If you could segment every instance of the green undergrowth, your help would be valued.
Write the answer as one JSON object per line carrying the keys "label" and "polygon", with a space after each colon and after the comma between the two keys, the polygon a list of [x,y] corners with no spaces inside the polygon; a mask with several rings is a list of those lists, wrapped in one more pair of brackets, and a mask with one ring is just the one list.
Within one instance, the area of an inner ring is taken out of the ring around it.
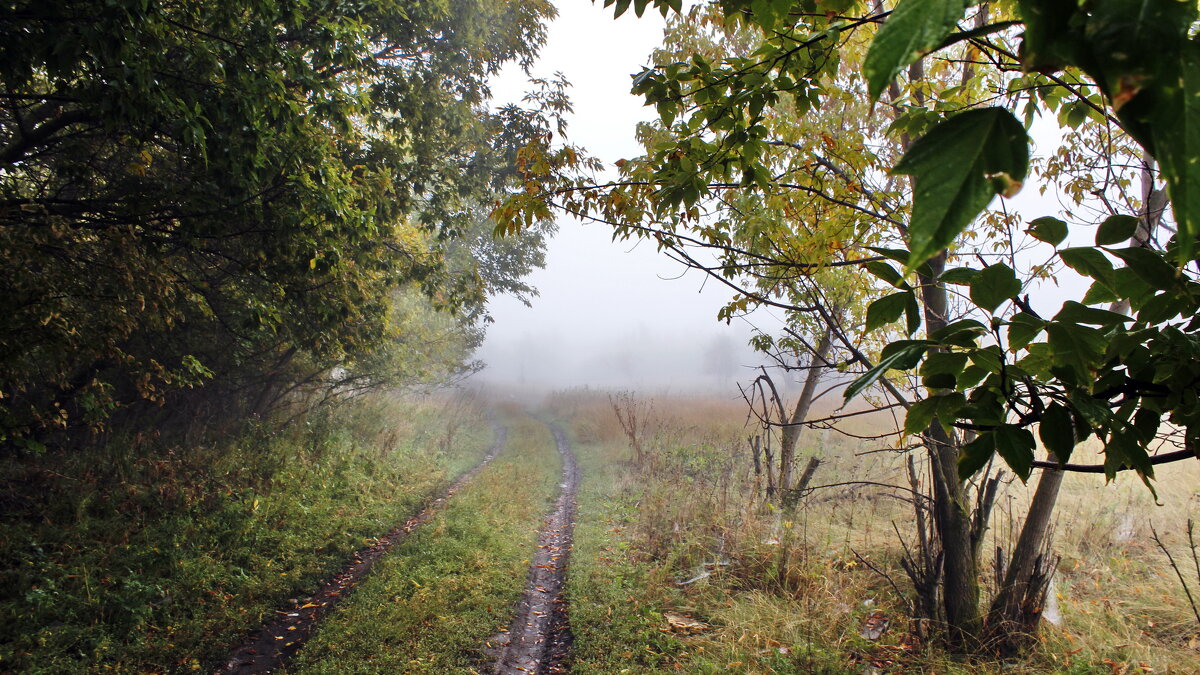
{"label": "green undergrowth", "polygon": [[491,443],[493,433],[477,407],[457,402],[374,397],[308,417],[280,432],[248,431],[235,441],[199,447],[153,450],[115,441],[100,449],[61,456],[3,458],[0,482],[0,672],[45,673],[104,672],[187,672],[211,669],[239,639],[285,601],[311,590],[343,564],[349,554],[403,521],[453,476],[478,461]]}
{"label": "green undergrowth", "polygon": [[468,673],[490,671],[482,649],[488,639],[512,620],[514,608],[523,591],[538,531],[557,494],[562,467],[547,427],[528,417],[514,417],[504,422],[510,426],[506,451],[451,500],[445,510],[388,553],[354,594],[322,623],[317,633],[299,653],[288,671],[298,673]]}

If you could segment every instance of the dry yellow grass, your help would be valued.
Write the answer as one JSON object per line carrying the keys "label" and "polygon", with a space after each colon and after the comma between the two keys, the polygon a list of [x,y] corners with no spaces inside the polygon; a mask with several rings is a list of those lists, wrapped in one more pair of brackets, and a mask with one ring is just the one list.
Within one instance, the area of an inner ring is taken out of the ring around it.
{"label": "dry yellow grass", "polygon": [[[762,504],[761,483],[756,490],[743,402],[708,399],[656,397],[646,402],[650,455],[644,467],[634,467],[627,457],[619,490],[636,494],[636,512],[628,524],[635,554],[653,563],[658,582],[668,586],[707,570],[713,577],[684,587],[676,610],[695,613],[715,629],[686,639],[691,657],[709,665],[741,663],[733,669],[754,672],[776,669],[783,648],[793,664],[805,662],[796,649],[811,649],[811,665],[869,660],[909,637],[897,588],[907,594],[909,585],[897,562],[903,550],[896,531],[911,541],[913,510],[905,491],[845,483],[863,481],[908,487],[905,454],[892,450],[898,439],[866,441],[822,431],[806,431],[798,449],[798,463],[814,455],[823,459],[812,485],[838,485],[811,492],[787,517]],[[1200,583],[1183,533],[1188,519],[1200,520],[1200,461],[1159,467],[1158,500],[1134,475],[1123,475],[1107,486],[1102,475],[1071,474],[1064,483],[1055,520],[1055,552],[1062,557],[1055,591],[1063,620],[1060,626],[1045,625],[1041,648],[1017,663],[962,666],[926,651],[903,663],[917,670],[980,672],[1002,667],[1008,672],[1200,672],[1200,652],[1195,649],[1198,627],[1176,575],[1151,537],[1151,523],[1169,547],[1200,601]],[[559,415],[572,421],[574,433],[582,442],[611,447],[627,447],[628,439],[603,392],[579,391],[556,394],[547,403]],[[1009,475],[1002,486],[985,548],[984,580],[994,584],[993,551],[1010,550],[1037,478],[1027,486]],[[863,640],[857,632],[874,607],[893,619],[893,633],[877,644]],[[893,427],[889,413],[855,417],[848,431],[870,437]],[[868,568],[873,566],[890,577],[893,584]]]}

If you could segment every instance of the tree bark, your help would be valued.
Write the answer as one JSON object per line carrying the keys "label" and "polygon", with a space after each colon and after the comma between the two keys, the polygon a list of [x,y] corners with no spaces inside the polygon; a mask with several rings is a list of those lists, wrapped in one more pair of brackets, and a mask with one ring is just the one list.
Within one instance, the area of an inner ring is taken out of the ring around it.
{"label": "tree bark", "polygon": [[793,487],[792,478],[795,461],[795,450],[804,428],[801,424],[808,418],[818,384],[823,373],[823,364],[827,362],[832,343],[832,328],[826,325],[823,333],[816,345],[810,360],[805,382],[798,400],[789,418],[781,421],[787,423],[782,428],[779,452],[780,458],[779,487],[784,501],[791,501],[789,495]]}

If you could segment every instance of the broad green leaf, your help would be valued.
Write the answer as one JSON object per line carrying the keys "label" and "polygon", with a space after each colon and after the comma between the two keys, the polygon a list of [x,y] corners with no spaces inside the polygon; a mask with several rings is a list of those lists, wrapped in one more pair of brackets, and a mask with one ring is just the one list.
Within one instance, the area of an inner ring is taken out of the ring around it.
{"label": "broad green leaf", "polygon": [[1025,312],[1019,312],[1011,317],[1008,328],[1008,336],[1009,350],[1015,352],[1026,347],[1045,327],[1045,321]]}
{"label": "broad green leaf", "polygon": [[914,176],[913,210],[908,229],[910,253],[905,269],[912,270],[945,248],[985,209],[996,194],[1013,195],[1019,188],[1028,170],[1028,141],[1023,125],[1003,108],[982,108],[968,111],[949,118],[913,144],[893,169],[892,174]]}
{"label": "broad green leaf", "polygon": [[1032,221],[1026,231],[1035,238],[1046,243],[1056,246],[1066,239],[1068,232],[1068,227],[1065,222],[1055,217],[1045,216]]}
{"label": "broad green leaf", "polygon": [[1006,263],[996,263],[985,268],[970,282],[970,296],[972,301],[981,308],[989,312],[993,312],[1004,302],[1016,296],[1021,291],[1021,283],[1016,277],[1015,273]]}
{"label": "broad green leaf", "polygon": [[930,337],[934,341],[947,344],[958,344],[965,341],[961,346],[970,346],[974,344],[974,337],[988,332],[988,328],[978,321],[973,319],[963,319],[949,324],[934,332]]}
{"label": "broad green leaf", "polygon": [[1122,243],[1132,238],[1136,231],[1139,221],[1136,217],[1125,215],[1113,215],[1102,222],[1097,231],[1095,241],[1097,246],[1107,246]]}
{"label": "broad green leaf", "polygon": [[969,478],[985,467],[995,452],[995,439],[991,433],[983,433],[967,444],[962,447],[958,460],[958,471],[960,479],[965,480]]}
{"label": "broad green leaf", "polygon": [[887,86],[900,71],[940,44],[951,32],[965,11],[966,3],[962,0],[900,0],[872,41],[863,65],[863,73],[867,80],[869,94],[872,101],[876,101]]}
{"label": "broad green leaf", "polygon": [[914,435],[925,432],[936,418],[945,430],[956,420],[955,413],[966,404],[966,399],[963,394],[956,392],[950,392],[944,394],[934,395],[920,401],[911,406],[907,412],[904,430],[905,434]]}
{"label": "broad green leaf", "polygon": [[[1144,55],[1153,62],[1141,64],[1140,71],[1123,77],[1120,72],[1095,74],[1106,79],[1119,117],[1133,137],[1154,155],[1165,177],[1178,235],[1182,262],[1190,260],[1194,252],[1196,236],[1200,235],[1200,162],[1195,161],[1200,155],[1200,43],[1184,39],[1173,43],[1161,43]],[[1173,1],[1168,3],[1188,10],[1194,15],[1195,3]],[[1138,56],[1137,48],[1121,51]],[[1139,88],[1124,83],[1135,81],[1143,85]],[[1162,4],[1162,0],[1146,3],[1147,6]]]}
{"label": "broad green leaf", "polygon": [[1043,413],[1039,426],[1039,435],[1045,448],[1051,452],[1060,463],[1068,463],[1076,443],[1076,438],[1073,421],[1073,417],[1069,409],[1056,402],[1051,402]]}
{"label": "broad green leaf", "polygon": [[904,370],[914,367],[931,344],[927,341],[921,340],[905,340],[888,344],[881,353],[881,360],[874,366],[848,386],[844,395],[844,400],[848,402],[876,381],[888,371],[893,369]]}
{"label": "broad green leaf", "polygon": [[1002,425],[993,431],[996,451],[1005,461],[1008,465],[1023,481],[1027,480],[1031,472],[1036,443],[1032,434],[1029,430],[1012,425]]}
{"label": "broad green leaf", "polygon": [[1058,254],[1064,263],[1082,275],[1092,278],[1116,292],[1112,263],[1101,251],[1090,247],[1059,249]]}
{"label": "broad green leaf", "polygon": [[898,320],[904,312],[908,299],[912,294],[911,292],[903,291],[879,298],[868,306],[866,314],[866,331],[871,332],[884,325]]}
{"label": "broad green leaf", "polygon": [[1161,253],[1139,246],[1120,249],[1107,249],[1111,254],[1119,258],[1141,279],[1156,289],[1165,290],[1173,288],[1177,282],[1178,270],[1164,259]]}
{"label": "broad green leaf", "polygon": [[874,276],[895,287],[901,287],[904,283],[903,279],[899,272],[890,264],[877,260],[865,264],[864,268]]}
{"label": "broad green leaf", "polygon": [[1067,301],[1053,319],[1058,322],[1067,323],[1087,324],[1103,326],[1110,326],[1134,320],[1126,315],[1101,309],[1088,307],[1080,303],[1072,301]]}
{"label": "broad green leaf", "polygon": [[919,373],[924,376],[943,374],[959,375],[965,369],[968,359],[968,355],[961,352],[932,352],[927,355],[922,364]]}
{"label": "broad green leaf", "polygon": [[1059,364],[1074,369],[1081,383],[1092,380],[1094,371],[1103,357],[1107,343],[1103,333],[1096,329],[1071,323],[1049,322],[1046,328],[1055,361]]}
{"label": "broad green leaf", "polygon": [[979,270],[972,268],[961,267],[945,270],[937,279],[945,284],[958,285],[969,285],[975,277],[979,274]]}

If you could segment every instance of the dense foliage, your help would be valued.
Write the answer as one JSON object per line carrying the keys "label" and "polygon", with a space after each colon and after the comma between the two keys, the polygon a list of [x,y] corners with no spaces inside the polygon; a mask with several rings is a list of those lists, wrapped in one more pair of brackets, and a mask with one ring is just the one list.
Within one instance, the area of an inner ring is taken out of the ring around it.
{"label": "dense foliage", "polygon": [[[839,357],[828,362],[856,376],[845,397],[874,392],[880,405],[908,410],[894,443],[902,450],[908,437],[928,449],[937,544],[910,572],[931,618],[945,620],[960,647],[982,639],[979,547],[989,517],[988,478],[996,457],[1025,479],[1036,465],[1048,470],[1009,572],[1047,578],[1026,565],[1042,550],[1062,468],[1106,473],[1132,469],[1149,481],[1157,464],[1194,457],[1200,426],[1200,324],[1196,274],[1198,117],[1196,3],[1170,0],[1062,2],[723,0],[694,6],[675,20],[654,66],[634,76],[633,90],[657,109],[658,121],[640,130],[646,154],[622,163],[623,180],[598,187],[568,162],[549,160],[499,212],[513,227],[548,204],[611,223],[619,235],[651,237],[668,253],[730,285],[736,293],[722,318],[766,306],[786,311],[783,334],[759,339],[760,347],[814,353],[823,333],[832,336]],[[1057,196],[1063,206],[1023,215],[1009,201],[1029,182]],[[608,0],[615,10],[682,12],[673,0]],[[1057,270],[1068,269],[1093,283],[1072,297],[1052,288]],[[1096,437],[1104,453],[1097,463],[1071,464],[1077,445]],[[1043,157],[1031,156],[1029,134],[1037,126],[1060,143]],[[1051,457],[1035,461],[1035,428]],[[992,628],[1014,619],[994,614]]]}
{"label": "dense foliage", "polygon": [[[458,0],[451,2],[172,2],[9,2],[0,13],[0,246],[6,271],[0,278],[0,442],[36,447],[102,428],[119,414],[143,414],[160,406],[185,415],[262,413],[312,384],[331,394],[393,380],[441,377],[461,369],[483,318],[482,298],[495,291],[529,292],[518,279],[541,259],[540,230],[517,242],[493,244],[479,207],[512,176],[516,148],[545,139],[561,97],[542,96],[532,110],[487,111],[487,78],[507,62],[529,63],[544,39],[543,22],[554,13],[549,3]],[[436,360],[421,356],[439,343],[445,346]],[[459,312],[448,324],[437,315],[442,309]]]}

